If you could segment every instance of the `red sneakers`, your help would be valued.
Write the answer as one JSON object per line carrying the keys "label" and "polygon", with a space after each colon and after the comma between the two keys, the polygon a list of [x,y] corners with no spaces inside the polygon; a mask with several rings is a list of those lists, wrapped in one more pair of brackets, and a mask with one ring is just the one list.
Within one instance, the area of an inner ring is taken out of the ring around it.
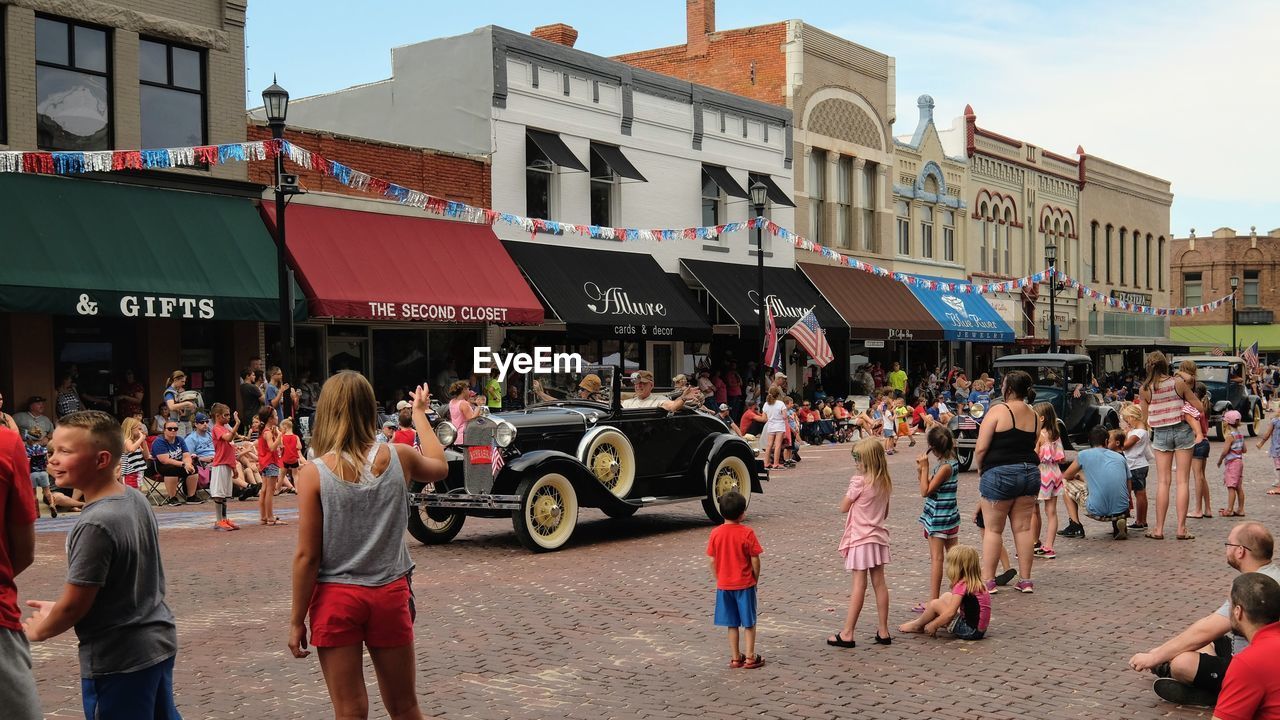
{"label": "red sneakers", "polygon": [[215,530],[224,531],[232,531],[240,529],[239,526],[235,524],[228,519],[222,519],[215,522],[213,526]]}

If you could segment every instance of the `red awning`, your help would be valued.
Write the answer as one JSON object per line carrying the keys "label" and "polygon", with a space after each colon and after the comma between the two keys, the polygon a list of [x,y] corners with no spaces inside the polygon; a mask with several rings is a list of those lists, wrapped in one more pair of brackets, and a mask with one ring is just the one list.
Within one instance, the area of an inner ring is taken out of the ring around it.
{"label": "red awning", "polygon": [[[543,307],[490,227],[462,222],[366,212],[292,203],[286,214],[289,257],[308,300],[311,317],[455,323],[540,324],[544,318]],[[274,205],[262,203],[264,219],[274,234]]]}

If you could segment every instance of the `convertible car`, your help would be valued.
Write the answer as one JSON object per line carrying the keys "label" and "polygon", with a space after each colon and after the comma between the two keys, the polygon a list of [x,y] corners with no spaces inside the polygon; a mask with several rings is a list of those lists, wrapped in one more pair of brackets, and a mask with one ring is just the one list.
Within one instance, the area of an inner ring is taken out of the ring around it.
{"label": "convertible car", "polygon": [[1192,360],[1197,364],[1197,380],[1204,382],[1210,393],[1210,426],[1217,429],[1219,440],[1225,437],[1222,415],[1228,410],[1235,409],[1241,413],[1241,424],[1251,436],[1257,436],[1263,432],[1266,420],[1262,399],[1248,389],[1244,381],[1247,374],[1244,360],[1237,356],[1219,356],[1205,355],[1176,357],[1172,363],[1175,368],[1182,360]]}
{"label": "convertible car", "polygon": [[[1048,402],[1053,405],[1058,416],[1064,448],[1071,449],[1078,445],[1087,447],[1089,430],[1097,424],[1111,430],[1119,427],[1119,418],[1115,409],[1104,403],[1098,395],[1085,392],[1092,379],[1092,360],[1086,355],[1059,353],[1005,355],[993,361],[998,391],[1004,375],[1015,370],[1026,371],[1032,377],[1034,398],[1027,398],[1032,403]],[[950,424],[957,441],[957,454],[961,471],[967,471],[972,463],[979,430],[988,406],[973,403],[961,408]],[[999,402],[998,394],[992,397],[991,403]]]}
{"label": "convertible car", "polygon": [[748,497],[760,492],[767,473],[749,445],[714,416],[690,410],[622,409],[621,380],[609,366],[585,366],[581,373],[562,373],[526,378],[525,409],[476,417],[460,431],[447,422],[438,423],[435,433],[445,447],[450,472],[445,480],[412,489],[408,531],[423,544],[446,544],[459,533],[467,517],[510,518],[519,542],[534,553],[561,549],[573,534],[581,507],[597,508],[612,518],[628,517],[644,507],[699,500],[708,518],[720,523],[719,498],[731,490]]}

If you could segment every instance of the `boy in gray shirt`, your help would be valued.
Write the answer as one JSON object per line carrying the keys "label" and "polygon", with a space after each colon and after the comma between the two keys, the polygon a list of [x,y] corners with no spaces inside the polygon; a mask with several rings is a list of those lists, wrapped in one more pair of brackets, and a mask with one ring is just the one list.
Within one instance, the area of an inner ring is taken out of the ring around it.
{"label": "boy in gray shirt", "polygon": [[61,418],[50,444],[49,474],[59,486],[82,490],[86,504],[67,540],[68,574],[61,598],[57,602],[28,601],[37,611],[23,623],[30,641],[42,641],[56,636],[74,626],[78,640],[85,716],[105,720],[116,718],[181,718],[172,699],[172,676],[177,647],[175,620],[164,601],[165,582],[158,544],[158,526],[143,494],[116,481],[116,467],[124,447],[120,424],[109,415],[96,411],[81,411]]}

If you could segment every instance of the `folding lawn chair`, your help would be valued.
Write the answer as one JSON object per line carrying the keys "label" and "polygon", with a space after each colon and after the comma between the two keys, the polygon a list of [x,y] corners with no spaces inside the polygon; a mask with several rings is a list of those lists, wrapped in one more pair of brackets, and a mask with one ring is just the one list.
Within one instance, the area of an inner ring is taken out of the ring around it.
{"label": "folding lawn chair", "polygon": [[162,506],[167,499],[163,491],[164,481],[155,464],[155,460],[147,460],[148,469],[139,477],[139,489],[153,506]]}

